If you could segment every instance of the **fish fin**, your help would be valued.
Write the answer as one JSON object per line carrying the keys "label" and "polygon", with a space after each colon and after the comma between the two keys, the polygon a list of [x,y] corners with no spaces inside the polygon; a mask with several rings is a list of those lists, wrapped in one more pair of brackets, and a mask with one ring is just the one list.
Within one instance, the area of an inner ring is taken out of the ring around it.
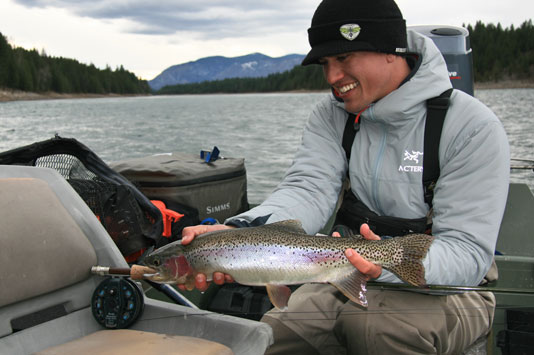
{"label": "fish fin", "polygon": [[195,279],[194,275],[187,275],[185,282],[185,286],[188,291],[192,291],[195,287]]}
{"label": "fish fin", "polygon": [[284,220],[282,221],[276,222],[262,226],[259,228],[264,227],[269,228],[274,227],[291,231],[293,232],[302,233],[306,234],[306,233],[303,228],[301,222],[298,220]]}
{"label": "fish fin", "polygon": [[368,303],[366,297],[366,290],[367,279],[364,274],[363,274],[356,269],[343,279],[333,282],[329,282],[334,286],[352,301],[364,307],[368,307]]}
{"label": "fish fin", "polygon": [[291,294],[290,288],[284,285],[279,285],[267,284],[266,289],[270,300],[273,305],[277,308],[283,311],[287,310],[288,302],[289,298]]}
{"label": "fish fin", "polygon": [[424,234],[412,234],[392,239],[397,243],[397,250],[402,250],[402,256],[400,262],[393,265],[383,265],[383,267],[397,275],[402,280],[416,286],[422,286],[426,285],[425,274],[425,269],[423,264],[423,260],[427,253],[434,237]]}

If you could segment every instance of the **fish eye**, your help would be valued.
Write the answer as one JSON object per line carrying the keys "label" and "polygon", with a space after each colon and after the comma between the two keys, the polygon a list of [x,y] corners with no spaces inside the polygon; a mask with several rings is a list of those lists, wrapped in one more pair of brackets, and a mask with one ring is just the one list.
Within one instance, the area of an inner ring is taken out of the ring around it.
{"label": "fish eye", "polygon": [[159,267],[161,264],[161,262],[159,258],[154,258],[153,263],[154,266]]}

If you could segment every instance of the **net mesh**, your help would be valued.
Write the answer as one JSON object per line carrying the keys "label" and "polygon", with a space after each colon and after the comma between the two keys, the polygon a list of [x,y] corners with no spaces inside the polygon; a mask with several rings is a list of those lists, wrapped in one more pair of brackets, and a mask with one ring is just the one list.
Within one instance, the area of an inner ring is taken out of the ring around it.
{"label": "net mesh", "polygon": [[53,154],[35,159],[35,166],[51,168],[57,171],[65,178],[81,197],[103,225],[123,255],[128,256],[145,248],[151,244],[149,239],[142,237],[145,231],[151,229],[151,222],[149,216],[144,213],[129,189],[124,186],[105,181],[86,168],[83,162],[75,156],[67,154]]}

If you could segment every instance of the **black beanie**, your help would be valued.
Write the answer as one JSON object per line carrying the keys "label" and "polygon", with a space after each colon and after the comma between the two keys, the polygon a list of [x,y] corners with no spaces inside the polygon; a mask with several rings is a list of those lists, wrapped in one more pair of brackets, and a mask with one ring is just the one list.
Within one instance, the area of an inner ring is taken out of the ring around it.
{"label": "black beanie", "polygon": [[312,48],[303,61],[301,65],[315,64],[322,57],[355,51],[368,51],[397,54],[405,53],[407,45],[406,24],[399,9],[394,0],[323,0],[319,5],[313,16],[311,26],[308,30],[309,42]]}

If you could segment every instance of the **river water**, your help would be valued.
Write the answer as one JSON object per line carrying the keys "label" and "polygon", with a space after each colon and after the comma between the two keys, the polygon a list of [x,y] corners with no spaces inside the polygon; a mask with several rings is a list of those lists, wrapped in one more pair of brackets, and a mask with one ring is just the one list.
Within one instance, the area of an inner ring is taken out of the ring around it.
{"label": "river water", "polygon": [[[290,164],[299,144],[302,131],[312,107],[326,93],[274,93],[267,94],[209,95],[160,96],[30,101],[19,101],[0,103],[0,152],[35,142],[52,138],[55,134],[76,139],[90,148],[106,162],[175,151],[198,154],[201,149],[210,150],[216,145],[225,157],[245,157],[247,173],[249,203],[259,203],[273,190]],[[501,120],[508,134],[513,158],[534,159],[534,89],[478,90],[474,95],[491,108]],[[524,170],[512,170],[512,182],[527,182],[534,191],[534,173]]]}

